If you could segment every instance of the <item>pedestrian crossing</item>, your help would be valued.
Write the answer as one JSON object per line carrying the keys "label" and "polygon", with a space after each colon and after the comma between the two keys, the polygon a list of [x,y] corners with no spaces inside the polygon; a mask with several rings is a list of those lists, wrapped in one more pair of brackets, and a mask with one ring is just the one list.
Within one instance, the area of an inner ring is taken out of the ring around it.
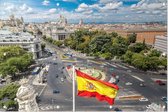
{"label": "pedestrian crossing", "polygon": [[122,64],[114,63],[105,62],[106,64],[114,68],[121,68],[127,70],[131,69],[135,69],[135,68],[131,66],[127,66]]}
{"label": "pedestrian crossing", "polygon": [[58,105],[41,105],[40,104],[39,109],[43,111],[56,110],[58,110],[62,107]]}

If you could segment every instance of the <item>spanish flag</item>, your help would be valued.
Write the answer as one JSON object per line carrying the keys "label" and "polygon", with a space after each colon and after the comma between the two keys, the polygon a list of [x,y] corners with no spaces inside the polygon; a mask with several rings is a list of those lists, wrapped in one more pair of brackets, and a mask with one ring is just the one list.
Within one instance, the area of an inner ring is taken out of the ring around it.
{"label": "spanish flag", "polygon": [[102,81],[94,78],[78,70],[76,70],[77,81],[78,95],[78,96],[87,97],[95,97],[100,101],[107,101],[110,105],[114,104],[114,100],[117,94],[117,92],[119,89],[117,85]]}

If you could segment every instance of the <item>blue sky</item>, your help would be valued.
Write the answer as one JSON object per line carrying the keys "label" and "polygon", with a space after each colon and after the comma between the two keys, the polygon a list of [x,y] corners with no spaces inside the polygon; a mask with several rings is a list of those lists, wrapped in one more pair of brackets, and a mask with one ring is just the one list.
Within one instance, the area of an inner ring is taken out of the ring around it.
{"label": "blue sky", "polygon": [[167,4],[167,0],[0,0],[0,19],[6,19],[10,16],[9,15],[13,14],[17,17],[19,17],[23,16],[24,20],[27,22],[40,22],[53,21],[57,21],[60,15],[62,15],[67,18],[68,22],[73,23],[73,22],[77,23],[80,19],[83,19],[85,23],[86,22],[105,22],[103,23],[110,22],[145,22],[162,21],[166,21],[167,19],[167,8],[166,10]]}

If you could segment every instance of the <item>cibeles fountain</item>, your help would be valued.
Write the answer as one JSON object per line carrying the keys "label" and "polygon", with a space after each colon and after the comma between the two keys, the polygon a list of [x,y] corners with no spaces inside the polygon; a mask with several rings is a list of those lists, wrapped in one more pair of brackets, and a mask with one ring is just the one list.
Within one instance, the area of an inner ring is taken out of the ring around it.
{"label": "cibeles fountain", "polygon": [[19,107],[18,111],[21,112],[39,112],[38,103],[37,105],[36,99],[37,93],[35,93],[35,91],[32,85],[28,84],[28,80],[27,79],[23,79],[20,81],[20,85],[21,85],[18,90],[16,95],[16,99],[19,105]]}

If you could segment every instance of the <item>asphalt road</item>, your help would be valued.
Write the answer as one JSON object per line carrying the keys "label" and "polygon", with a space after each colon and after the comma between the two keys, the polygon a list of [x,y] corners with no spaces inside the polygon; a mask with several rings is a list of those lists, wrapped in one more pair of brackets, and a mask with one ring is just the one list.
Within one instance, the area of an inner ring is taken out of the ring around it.
{"label": "asphalt road", "polygon": [[[76,96],[76,110],[79,111],[108,111],[113,110],[116,106],[117,107],[123,110],[132,110],[136,111],[140,110],[142,111],[146,109],[146,105],[150,104],[152,102],[158,103],[162,103],[163,102],[159,99],[163,96],[167,96],[167,91],[166,86],[162,86],[164,87],[158,85],[151,79],[152,75],[148,75],[147,73],[123,65],[122,63],[103,60],[92,60],[95,61],[100,61],[104,63],[108,62],[109,64],[104,65],[102,68],[100,64],[92,63],[91,62],[87,63],[87,59],[76,57],[71,57],[76,59],[78,61],[76,64],[81,66],[87,64],[88,64],[93,67],[104,70],[107,72],[107,76],[106,80],[107,82],[110,78],[112,73],[114,73],[120,77],[120,82],[118,83],[119,87],[121,87],[125,89],[130,89],[135,91],[145,97],[149,99],[149,101],[147,102],[141,102],[138,100],[134,101],[128,100],[130,101],[124,101],[116,100],[114,104],[112,110],[109,106],[106,102],[99,102],[94,98],[85,98]],[[47,78],[47,86],[44,91],[40,97],[41,99],[40,106],[41,110],[45,110],[64,111],[68,111],[72,110],[72,82],[69,77],[66,71],[61,69],[64,65],[65,67],[67,63],[63,62],[58,58],[54,59],[55,57],[56,56],[52,56],[44,61],[42,61],[42,63],[55,62],[58,64],[56,65],[50,64],[49,72]],[[139,78],[144,81],[146,87],[140,87],[139,85],[142,81],[139,80],[134,77],[135,76]],[[130,82],[134,84],[130,86],[125,85],[126,82]],[[61,92],[57,94],[53,94],[53,90],[57,90]],[[66,78],[62,83],[61,78],[64,76],[62,75],[66,75]],[[61,50],[55,47],[51,46],[49,46],[53,49]],[[127,70],[131,70],[133,72],[127,72]],[[60,77],[56,78],[56,74],[60,75],[58,76]],[[113,68],[113,70],[109,69]],[[61,52],[63,51],[62,49]]]}

